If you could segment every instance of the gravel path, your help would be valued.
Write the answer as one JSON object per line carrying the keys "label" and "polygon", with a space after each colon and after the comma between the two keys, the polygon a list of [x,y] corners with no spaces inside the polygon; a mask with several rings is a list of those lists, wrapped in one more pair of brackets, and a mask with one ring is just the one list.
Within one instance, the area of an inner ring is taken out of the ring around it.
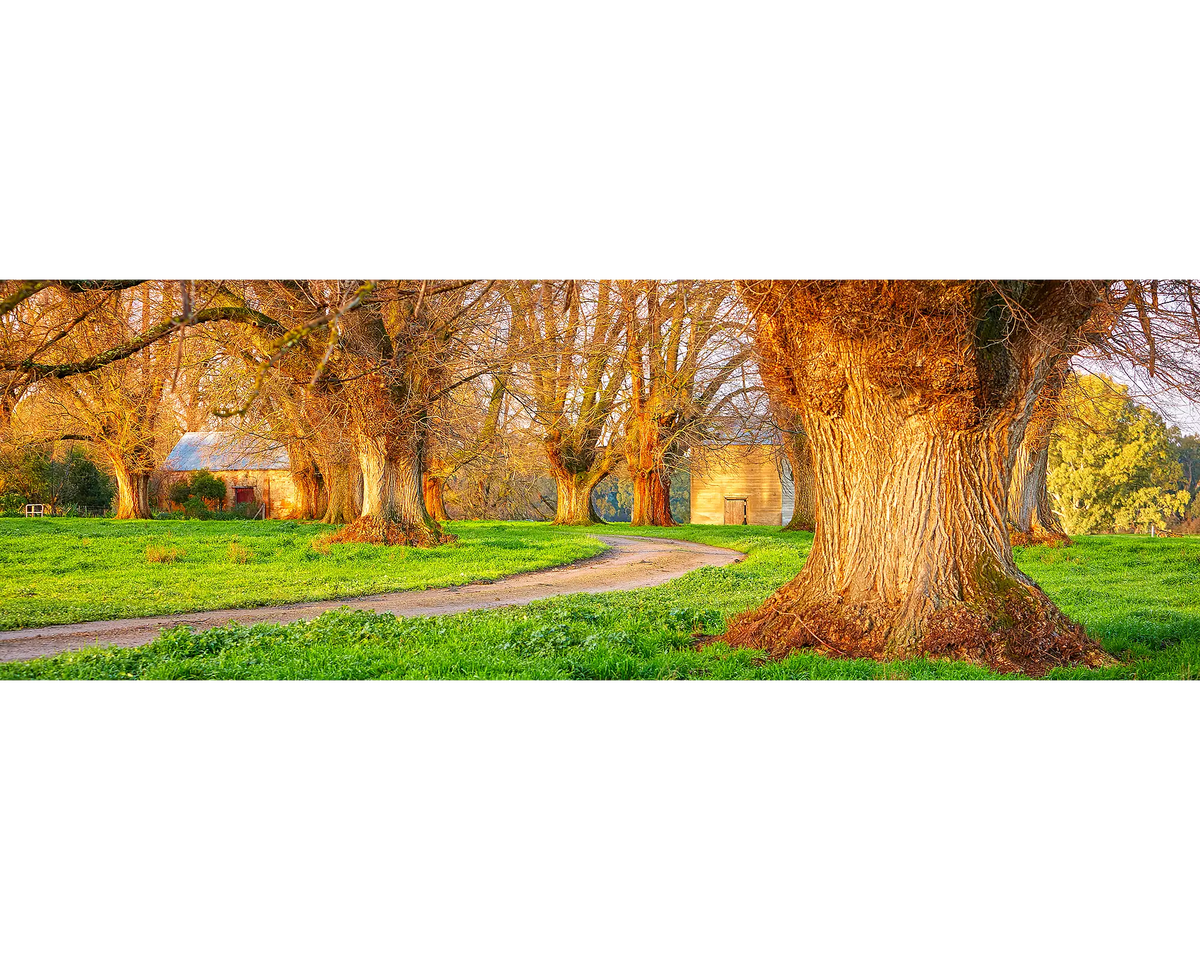
{"label": "gravel path", "polygon": [[234,621],[241,624],[282,623],[313,619],[324,612],[342,607],[411,616],[445,614],[515,605],[566,594],[593,593],[656,586],[703,566],[723,566],[739,561],[745,555],[725,548],[662,538],[598,535],[609,548],[601,555],[560,567],[509,576],[493,582],[417,591],[401,591],[362,597],[254,608],[232,609],[31,628],[0,632],[0,662],[36,658],[96,645],[136,646],[156,640],[161,630],[184,624],[200,631]]}

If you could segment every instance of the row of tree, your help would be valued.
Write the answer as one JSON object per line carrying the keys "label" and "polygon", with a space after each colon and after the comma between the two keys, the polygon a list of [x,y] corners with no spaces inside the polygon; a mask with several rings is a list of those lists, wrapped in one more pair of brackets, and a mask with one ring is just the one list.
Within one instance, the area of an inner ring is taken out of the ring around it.
{"label": "row of tree", "polygon": [[[854,656],[956,655],[1014,670],[1103,661],[1105,655],[1012,562],[1010,527],[1033,534],[1053,515],[1046,507],[1051,446],[1073,357],[1130,366],[1191,396],[1199,396],[1200,310],[1193,281],[449,281],[432,281],[14,282],[2,289],[4,400],[9,418],[23,396],[44,409],[96,406],[81,385],[116,377],[125,391],[84,436],[101,448],[121,443],[124,514],[142,510],[138,477],[148,456],[125,432],[151,421],[194,348],[224,416],[263,419],[264,431],[289,442],[295,470],[312,460],[312,491],[324,486],[327,519],[346,520],[345,537],[428,544],[441,539],[439,493],[450,476],[496,436],[503,416],[518,418],[537,438],[556,486],[556,522],[594,522],[591,492],[623,452],[634,486],[633,521],[668,523],[669,471],[684,453],[736,435],[765,387],[816,529],[811,553],[800,576],[734,625],[724,639],[781,653],[803,646]],[[487,410],[481,422],[456,412]]]}
{"label": "row of tree", "polygon": [[118,517],[149,517],[151,478],[174,434],[219,423],[287,446],[301,515],[347,524],[345,538],[414,543],[440,541],[447,484],[464,470],[484,463],[468,496],[481,511],[503,496],[537,509],[550,502],[530,480],[529,454],[536,448],[554,485],[554,522],[571,525],[598,521],[591,493],[622,461],[633,486],[632,518],[641,523],[671,525],[670,476],[694,446],[718,447],[757,413],[762,394],[750,358],[746,312],[729,281],[360,281],[10,282],[3,288],[2,432],[10,438],[86,440],[108,461],[118,484]]}

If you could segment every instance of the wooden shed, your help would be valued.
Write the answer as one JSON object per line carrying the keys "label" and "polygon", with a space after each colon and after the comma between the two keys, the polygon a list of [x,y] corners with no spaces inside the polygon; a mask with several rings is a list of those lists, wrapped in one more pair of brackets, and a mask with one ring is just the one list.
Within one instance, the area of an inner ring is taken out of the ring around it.
{"label": "wooden shed", "polygon": [[224,509],[230,509],[237,505],[259,505],[264,518],[286,518],[291,516],[294,508],[295,493],[288,454],[282,446],[260,438],[228,431],[199,431],[185,433],[169,454],[163,465],[165,489],[172,483],[198,470],[207,470],[224,481],[228,491]]}
{"label": "wooden shed", "polygon": [[711,457],[693,469],[691,479],[691,522],[701,524],[754,524],[782,526],[790,521],[794,510],[794,495],[790,467],[780,445],[767,443],[733,445],[725,448],[720,457]]}

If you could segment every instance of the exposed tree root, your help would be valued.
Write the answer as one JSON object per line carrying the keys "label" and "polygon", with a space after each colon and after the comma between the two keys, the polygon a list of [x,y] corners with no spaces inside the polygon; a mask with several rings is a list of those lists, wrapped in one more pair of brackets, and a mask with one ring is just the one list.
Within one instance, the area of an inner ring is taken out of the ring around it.
{"label": "exposed tree root", "polygon": [[428,547],[454,542],[457,538],[450,534],[433,530],[423,524],[410,524],[373,517],[362,517],[347,525],[328,537],[327,543],[365,543],[390,546],[405,546]]}
{"label": "exposed tree root", "polygon": [[1055,666],[1104,666],[1117,662],[1085,634],[1084,629],[1061,613],[1038,588],[1022,586],[994,599],[992,603],[958,603],[914,619],[903,611],[877,602],[850,603],[838,598],[804,602],[795,584],[788,584],[760,608],[737,617],[723,636],[702,638],[701,645],[721,641],[735,648],[759,649],[777,661],[799,650],[814,650],[836,658],[865,658],[883,662],[925,656],[932,659],[959,660],[985,666],[997,672],[1041,676]]}

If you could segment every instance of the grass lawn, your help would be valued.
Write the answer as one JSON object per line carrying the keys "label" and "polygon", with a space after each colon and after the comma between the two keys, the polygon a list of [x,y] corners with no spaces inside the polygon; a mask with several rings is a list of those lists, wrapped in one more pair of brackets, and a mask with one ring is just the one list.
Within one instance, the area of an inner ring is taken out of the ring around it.
{"label": "grass lawn", "polygon": [[313,545],[313,541],[333,527],[284,521],[122,521],[68,518],[0,518],[0,630],[42,625],[357,596],[381,592],[463,584],[566,563],[600,553],[604,546],[581,530],[553,530],[543,524],[479,522],[449,524],[460,541],[431,549],[389,548],[360,544]]}
{"label": "grass lawn", "polygon": [[[746,551],[747,561],[730,567],[701,569],[663,586],[608,594],[556,598],[520,608],[413,619],[340,610],[306,623],[220,628],[194,635],[183,627],[142,648],[80,651],[28,663],[0,665],[0,678],[185,678],[310,679],[421,678],[631,679],[989,679],[998,675],[971,665],[917,660],[894,664],[830,660],[818,654],[795,654],[780,663],[763,662],[755,653],[716,645],[697,651],[691,643],[692,632],[718,633],[727,617],[758,603],[799,570],[812,537],[761,527],[685,526],[668,531],[612,525],[608,532],[677,537]],[[1018,561],[1069,614],[1127,663],[1095,672],[1081,669],[1051,671],[1050,678],[1200,678],[1200,538],[1093,537],[1065,549],[1033,548],[1017,551]],[[571,540],[579,532],[521,525],[455,525],[455,532],[492,529],[500,540],[514,534]]]}

